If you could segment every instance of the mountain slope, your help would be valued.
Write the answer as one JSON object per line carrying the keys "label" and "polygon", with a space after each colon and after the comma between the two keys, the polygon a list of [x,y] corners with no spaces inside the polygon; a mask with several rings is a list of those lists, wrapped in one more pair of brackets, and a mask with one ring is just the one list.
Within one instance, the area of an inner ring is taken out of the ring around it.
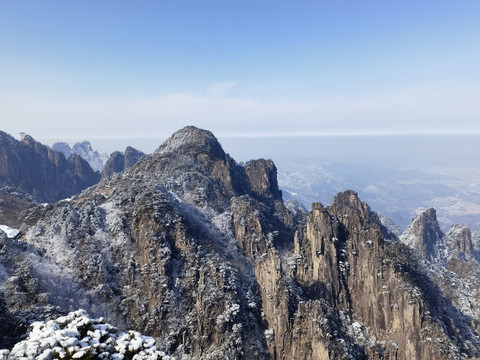
{"label": "mountain slope", "polygon": [[27,210],[20,240],[3,239],[0,251],[2,314],[15,335],[21,335],[32,320],[45,320],[83,307],[94,317],[102,316],[119,329],[134,329],[157,339],[159,347],[180,358],[207,359],[439,359],[465,358],[480,355],[480,343],[470,317],[462,314],[430,277],[417,256],[381,225],[378,216],[350,190],[337,195],[329,207],[315,203],[308,215],[298,210],[295,215],[286,208],[277,185],[275,165],[269,160],[253,160],[241,167],[228,155],[211,132],[187,126],[174,134],[151,155],[147,155],[125,172],[113,175],[68,201]]}
{"label": "mountain slope", "polygon": [[[435,283],[460,311],[471,318],[472,323],[478,329],[480,316],[480,273],[480,256],[473,246],[471,233],[469,228],[462,224],[453,225],[447,233],[441,233],[434,209],[429,209],[414,219],[409,227],[400,238],[406,244],[414,250],[418,257],[421,265]],[[424,252],[427,247],[430,251]]]}
{"label": "mountain slope", "polygon": [[31,195],[36,202],[54,202],[77,193],[99,181],[100,175],[91,169],[88,163],[79,156],[74,154],[67,160],[63,154],[41,144],[28,135],[20,142],[4,132],[0,132],[0,187],[12,186]]}

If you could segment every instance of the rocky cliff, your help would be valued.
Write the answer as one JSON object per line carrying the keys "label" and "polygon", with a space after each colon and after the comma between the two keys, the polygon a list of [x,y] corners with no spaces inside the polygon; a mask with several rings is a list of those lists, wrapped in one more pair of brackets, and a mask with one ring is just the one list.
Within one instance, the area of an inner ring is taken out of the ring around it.
{"label": "rocky cliff", "polygon": [[[19,238],[2,240],[0,255],[1,294],[0,311],[9,332],[3,331],[4,347],[27,330],[30,321],[47,319],[82,308],[95,317],[102,316],[119,329],[133,329],[156,338],[158,348],[180,359],[456,359],[471,358],[480,354],[480,343],[475,325],[475,314],[466,314],[439,285],[422,262],[422,258],[382,226],[377,215],[351,191],[338,194],[329,207],[316,202],[307,215],[297,208],[292,213],[283,202],[277,185],[275,165],[269,160],[255,160],[243,166],[233,161],[210,132],[188,126],[174,134],[152,154],[143,156],[136,164],[122,173],[113,174],[69,201],[27,209]],[[457,247],[467,250],[468,238]]]}
{"label": "rocky cliff", "polygon": [[84,159],[75,154],[66,159],[63,154],[39,143],[28,135],[20,142],[4,132],[0,132],[0,187],[11,186],[29,194],[38,202],[54,202],[77,193],[99,181],[100,175],[94,171]]}
{"label": "rocky cliff", "polygon": [[419,251],[422,256],[429,260],[444,258],[442,253],[445,247],[443,239],[444,235],[440,228],[437,220],[436,211],[434,208],[430,208],[415,218],[404,233],[400,237],[405,244]]}
{"label": "rocky cliff", "polygon": [[88,162],[92,169],[101,173],[103,172],[104,165],[108,159],[108,155],[105,153],[100,153],[93,149],[89,141],[84,141],[82,142],[78,142],[73,145],[72,148],[65,142],[58,142],[52,145],[52,149],[63,153],[67,159],[73,154],[79,154],[82,158]]}
{"label": "rocky cliff", "polygon": [[103,177],[108,177],[115,173],[119,173],[125,171],[131,167],[145,154],[142,152],[129,146],[125,150],[123,154],[118,151],[113,152],[107,160],[103,169]]}
{"label": "rocky cliff", "polygon": [[[418,257],[420,263],[424,270],[447,297],[461,312],[469,318],[474,328],[478,330],[480,315],[480,295],[478,291],[480,284],[480,258],[473,246],[470,229],[462,224],[454,224],[446,234],[440,232],[435,210],[430,209],[415,218],[400,239],[412,248]],[[417,245],[427,243],[431,244],[432,252],[427,256]]]}

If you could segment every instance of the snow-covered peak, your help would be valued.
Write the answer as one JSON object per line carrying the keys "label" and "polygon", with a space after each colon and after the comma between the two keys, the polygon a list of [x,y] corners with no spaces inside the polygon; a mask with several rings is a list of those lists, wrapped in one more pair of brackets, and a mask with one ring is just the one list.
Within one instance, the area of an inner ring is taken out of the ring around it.
{"label": "snow-covered peak", "polygon": [[82,141],[74,144],[72,148],[65,142],[58,142],[52,145],[52,149],[62,152],[67,159],[72,154],[78,154],[89,163],[93,170],[100,172],[102,172],[105,164],[108,159],[108,155],[105,153],[100,153],[92,148],[90,141]]}
{"label": "snow-covered peak", "polygon": [[85,140],[86,141],[75,143],[72,149],[74,152],[79,151],[83,151],[92,152],[93,150],[93,149],[89,141]]}
{"label": "snow-covered peak", "polygon": [[195,145],[203,147],[208,152],[212,153],[212,155],[217,156],[224,157],[225,154],[221,146],[215,136],[209,131],[197,128],[193,126],[187,126],[176,132],[161,145],[155,152],[157,154],[174,152],[185,146],[191,145]]}
{"label": "snow-covered peak", "polygon": [[104,165],[108,159],[108,155],[105,153],[100,153],[97,151],[92,149],[90,142],[84,141],[76,144],[72,147],[72,153],[76,153],[86,160],[95,171],[102,172]]}

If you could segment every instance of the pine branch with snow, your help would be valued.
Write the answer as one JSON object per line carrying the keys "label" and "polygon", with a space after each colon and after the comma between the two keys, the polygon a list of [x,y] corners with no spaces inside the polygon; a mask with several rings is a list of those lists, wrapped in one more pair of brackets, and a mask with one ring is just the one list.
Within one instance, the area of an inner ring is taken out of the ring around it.
{"label": "pine branch with snow", "polygon": [[32,359],[45,360],[62,359],[66,360],[73,359],[85,360],[96,359],[129,360],[174,360],[155,347],[155,341],[152,337],[144,336],[135,331],[120,332],[101,318],[97,319],[91,319],[84,310],[78,310],[67,315],[45,322],[35,322],[30,327],[28,337],[15,345],[11,351],[1,349],[0,354],[4,359],[14,359],[23,360]]}

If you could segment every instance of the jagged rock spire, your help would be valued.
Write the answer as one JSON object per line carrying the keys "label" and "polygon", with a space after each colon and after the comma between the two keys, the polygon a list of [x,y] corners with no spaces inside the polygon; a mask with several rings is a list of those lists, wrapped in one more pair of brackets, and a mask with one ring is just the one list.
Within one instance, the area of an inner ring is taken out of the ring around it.
{"label": "jagged rock spire", "polygon": [[251,160],[245,164],[245,171],[250,181],[252,191],[262,198],[282,199],[282,193],[279,189],[277,179],[277,170],[273,160],[258,159],[260,160]]}
{"label": "jagged rock spire", "polygon": [[137,163],[140,158],[146,154],[130,146],[128,146],[125,150],[123,154],[118,151],[113,152],[108,159],[103,170],[103,177],[105,178],[110,176],[115,173],[119,173],[125,171]]}
{"label": "jagged rock spire", "polygon": [[404,233],[400,238],[405,244],[419,251],[423,257],[430,260],[432,259],[441,257],[440,251],[443,246],[443,238],[444,234],[441,230],[437,218],[435,208],[430,208],[415,218]]}
{"label": "jagged rock spire", "polygon": [[451,252],[457,251],[458,253],[463,255],[472,254],[473,252],[472,237],[470,229],[463,224],[454,224],[450,229],[445,235],[445,239],[448,247]]}

